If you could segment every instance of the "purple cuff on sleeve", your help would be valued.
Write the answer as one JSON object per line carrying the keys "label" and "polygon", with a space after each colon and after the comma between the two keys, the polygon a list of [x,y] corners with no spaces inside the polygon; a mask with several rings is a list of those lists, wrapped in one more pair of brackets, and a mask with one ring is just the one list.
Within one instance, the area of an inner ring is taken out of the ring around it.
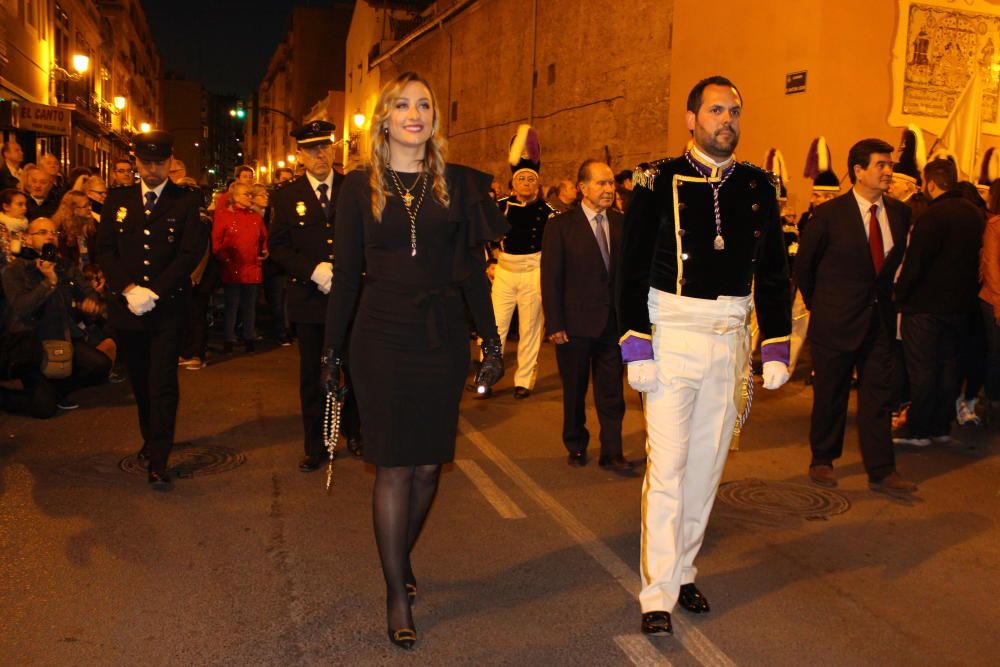
{"label": "purple cuff on sleeve", "polygon": [[779,361],[783,363],[787,366],[790,360],[790,341],[785,340],[777,342],[763,344],[761,348],[761,358],[763,364],[769,361]]}
{"label": "purple cuff on sleeve", "polygon": [[623,362],[627,364],[636,361],[649,360],[653,360],[653,354],[652,341],[648,339],[635,336],[627,336],[621,343],[621,350]]}

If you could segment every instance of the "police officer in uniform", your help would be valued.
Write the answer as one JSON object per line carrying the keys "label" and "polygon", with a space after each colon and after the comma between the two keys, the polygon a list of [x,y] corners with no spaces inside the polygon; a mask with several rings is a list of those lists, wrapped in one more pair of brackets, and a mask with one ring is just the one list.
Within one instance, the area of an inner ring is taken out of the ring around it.
{"label": "police officer in uniform", "polygon": [[111,326],[116,330],[120,357],[126,365],[136,400],[143,445],[137,456],[140,462],[148,462],[148,481],[154,490],[171,490],[172,484],[167,472],[167,462],[173,443],[178,399],[177,366],[182,327],[187,316],[191,285],[190,276],[203,256],[209,237],[198,212],[202,194],[196,189],[177,185],[167,178],[173,140],[169,133],[157,131],[136,136],[134,150],[140,182],[133,185],[111,189],[105,201],[97,234],[96,258],[106,277],[108,293],[108,317]]}
{"label": "police officer in uniform", "polygon": [[[319,468],[328,457],[323,438],[323,420],[325,404],[325,390],[320,380],[322,348],[328,297],[332,284],[334,252],[334,216],[343,175],[333,170],[333,123],[314,119],[291,134],[297,141],[299,164],[305,167],[305,174],[278,186],[271,198],[272,213],[269,242],[270,258],[288,274],[286,301],[288,317],[296,329],[300,355],[300,396],[304,433],[304,457],[298,466],[301,471],[310,472]],[[362,449],[356,403],[350,388],[342,419],[342,429],[352,455],[361,456]]]}
{"label": "police officer in uniform", "polygon": [[768,172],[732,157],[739,138],[742,99],[734,84],[724,77],[711,77],[696,84],[688,96],[686,122],[695,143],[680,158],[664,160],[634,174],[633,199],[626,214],[619,271],[617,307],[623,360],[627,365],[629,385],[646,394],[647,469],[643,487],[641,577],[642,632],[650,634],[672,633],[671,614],[676,603],[692,613],[708,613],[710,604],[694,584],[697,571],[693,563],[699,551],[738,417],[746,408],[749,367],[749,319],[753,298],[762,334],[764,388],[775,389],[788,380],[790,317],[790,284],[774,179]]}
{"label": "police officer in uniform", "polygon": [[[543,314],[541,298],[541,255],[544,226],[555,211],[539,194],[540,150],[535,130],[527,125],[521,125],[511,143],[509,157],[512,173],[513,194],[496,202],[512,227],[499,244],[500,251],[492,291],[492,298],[501,342],[505,343],[515,307],[518,313],[519,331],[514,396],[518,400],[527,398],[533,389],[537,373],[537,363],[543,331]],[[477,398],[488,397],[491,392],[477,394]]]}

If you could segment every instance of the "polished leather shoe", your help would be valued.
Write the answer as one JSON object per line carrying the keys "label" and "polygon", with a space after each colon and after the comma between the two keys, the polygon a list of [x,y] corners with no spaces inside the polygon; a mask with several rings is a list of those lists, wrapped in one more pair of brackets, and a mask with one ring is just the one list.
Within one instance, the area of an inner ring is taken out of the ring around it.
{"label": "polished leather shoe", "polygon": [[693,583],[681,585],[678,600],[678,604],[689,612],[696,613],[706,613],[710,611],[710,607],[707,600]]}
{"label": "polished leather shoe", "polygon": [[148,474],[148,481],[152,489],[158,491],[167,491],[172,490],[173,486],[172,481],[168,473],[162,472],[150,471]]}
{"label": "polished leather shoe", "polygon": [[892,471],[885,477],[877,481],[869,480],[869,488],[874,492],[881,493],[897,497],[907,497],[916,492],[918,488],[916,484],[902,478],[896,471]]}
{"label": "polished leather shoe", "polygon": [[528,398],[531,394],[531,390],[527,388],[519,386],[515,386],[513,393],[514,398],[518,400],[522,400]]}
{"label": "polished leather shoe", "polygon": [[602,468],[607,469],[620,474],[630,474],[634,471],[635,463],[626,460],[622,455],[611,457],[600,457],[598,465]]}
{"label": "polished leather shoe", "polygon": [[832,466],[828,465],[814,465],[809,467],[809,478],[813,483],[823,487],[832,488],[838,485],[837,479],[834,475]]}
{"label": "polished leather shoe", "polygon": [[643,634],[660,635],[672,635],[672,626],[670,613],[663,611],[647,612],[642,614],[641,630]]}
{"label": "polished leather shoe", "polygon": [[579,452],[571,452],[568,456],[568,465],[575,467],[582,467],[586,465],[588,461],[586,450]]}
{"label": "polished leather shoe", "polygon": [[404,628],[396,630],[388,630],[388,636],[390,641],[395,645],[401,648],[408,650],[412,649],[415,643],[417,638],[415,630],[408,628]]}
{"label": "polished leather shoe", "polygon": [[137,462],[142,466],[148,468],[150,457],[144,446],[136,453],[135,457]]}
{"label": "polished leather shoe", "polygon": [[307,455],[300,460],[298,468],[302,472],[312,472],[318,469],[327,461],[328,457],[326,456],[319,456]]}
{"label": "polished leather shoe", "polygon": [[362,458],[363,454],[363,445],[361,436],[347,437],[347,447],[349,452],[356,458]]}

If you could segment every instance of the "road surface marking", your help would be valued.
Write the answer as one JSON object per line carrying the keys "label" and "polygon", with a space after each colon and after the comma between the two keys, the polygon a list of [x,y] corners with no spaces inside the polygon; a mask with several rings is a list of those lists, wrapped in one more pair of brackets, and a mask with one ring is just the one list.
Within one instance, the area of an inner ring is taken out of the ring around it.
{"label": "road surface marking", "polygon": [[673,664],[652,645],[647,637],[641,634],[614,636],[614,641],[636,667],[647,667],[660,666],[669,667]]}
{"label": "road surface marking", "polygon": [[522,519],[527,516],[510,497],[500,489],[497,485],[476,462],[470,459],[456,459],[455,463],[474,484],[487,501],[491,504],[501,517],[505,519]]}
{"label": "road surface marking", "polygon": [[[459,425],[461,433],[526,493],[545,509],[560,526],[631,595],[637,599],[640,591],[639,576],[591,531],[549,493],[543,489],[518,465],[498,448],[465,418],[460,416]],[[735,667],[735,663],[692,624],[676,614],[672,614],[675,635],[689,653],[707,667]]]}

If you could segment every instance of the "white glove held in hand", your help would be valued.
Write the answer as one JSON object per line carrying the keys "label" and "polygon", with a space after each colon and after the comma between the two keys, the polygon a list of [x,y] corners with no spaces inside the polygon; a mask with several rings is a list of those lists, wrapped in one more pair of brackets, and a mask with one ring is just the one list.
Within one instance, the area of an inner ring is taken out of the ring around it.
{"label": "white glove held in hand", "polygon": [[332,284],[332,264],[329,262],[320,262],[315,268],[311,276],[311,280],[316,283],[321,292],[328,294]]}
{"label": "white glove held in hand", "polygon": [[127,301],[129,310],[137,316],[141,316],[150,311],[155,307],[158,296],[155,292],[144,287],[136,286],[124,294]]}
{"label": "white glove held in hand", "polygon": [[627,377],[629,385],[636,391],[646,393],[655,391],[658,385],[656,362],[653,360],[642,360],[640,361],[634,361],[627,364]]}
{"label": "white glove held in hand", "polygon": [[768,361],[763,364],[763,385],[765,389],[772,390],[777,389],[786,383],[789,379],[789,373],[787,365],[780,361]]}

